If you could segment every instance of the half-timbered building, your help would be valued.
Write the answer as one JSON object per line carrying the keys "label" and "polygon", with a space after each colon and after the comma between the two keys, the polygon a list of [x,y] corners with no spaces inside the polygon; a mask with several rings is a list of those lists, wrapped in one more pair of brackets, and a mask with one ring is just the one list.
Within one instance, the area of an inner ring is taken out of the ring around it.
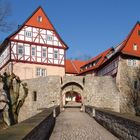
{"label": "half-timbered building", "polygon": [[131,70],[137,69],[140,65],[140,23],[138,22],[137,22],[127,37],[123,42],[118,45],[114,47],[109,49],[98,55],[90,60],[84,65],[82,66],[79,74],[77,75],[89,75],[87,74],[99,76],[110,75],[114,77],[120,77],[120,74],[122,74],[122,62],[126,64]]}
{"label": "half-timbered building", "polygon": [[68,48],[67,46],[61,38],[52,24],[42,8],[38,7],[33,13],[21,26],[19,26],[17,30],[6,38],[2,44],[0,48],[0,68],[1,72],[7,71],[11,73],[12,72],[19,76],[22,79],[26,79],[35,78],[39,76],[55,75],[59,75],[61,76],[65,75],[65,53]]}

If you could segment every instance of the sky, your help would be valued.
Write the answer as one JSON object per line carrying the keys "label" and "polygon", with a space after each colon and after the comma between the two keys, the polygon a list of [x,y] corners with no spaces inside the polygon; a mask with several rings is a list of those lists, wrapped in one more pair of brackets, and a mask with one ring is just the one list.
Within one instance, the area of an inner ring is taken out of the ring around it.
{"label": "sky", "polygon": [[4,40],[8,35],[17,29],[18,25],[21,25],[32,13],[38,6],[42,6],[42,7],[48,16],[57,31],[61,37],[68,46],[69,48],[67,52],[67,58],[76,59],[87,58],[87,56],[93,57],[97,55],[103,51],[111,47],[114,47],[125,39],[133,27],[136,23],[136,22],[140,20],[140,0],[3,0],[5,4],[8,3],[10,7],[10,14],[7,19],[8,22],[15,26],[8,32],[4,33],[0,32],[0,41]]}

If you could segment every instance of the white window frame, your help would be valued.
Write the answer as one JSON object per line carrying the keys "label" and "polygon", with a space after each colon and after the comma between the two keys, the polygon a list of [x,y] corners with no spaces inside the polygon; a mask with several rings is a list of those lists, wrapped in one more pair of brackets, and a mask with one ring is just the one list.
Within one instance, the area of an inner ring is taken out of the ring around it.
{"label": "white window frame", "polygon": [[[20,45],[18,47],[18,55],[23,56],[24,54],[24,46]],[[20,53],[20,51],[21,51],[21,52]]]}
{"label": "white window frame", "polygon": [[133,50],[137,51],[138,49],[138,48],[137,44],[133,44]]}
{"label": "white window frame", "polygon": [[32,35],[32,32],[30,31],[25,31],[25,35],[26,37],[30,37],[31,39]]}
{"label": "white window frame", "polygon": [[38,16],[37,19],[38,22],[42,22],[43,19],[42,16]]}
{"label": "white window frame", "polygon": [[31,48],[31,56],[36,56],[36,48],[37,47],[33,46]]}
{"label": "white window frame", "polygon": [[46,69],[42,68],[36,68],[36,76],[41,77],[39,76],[45,77],[46,75]]}
{"label": "white window frame", "polygon": [[58,50],[54,50],[54,59],[58,59]]}
{"label": "white window frame", "polygon": [[137,67],[137,60],[135,59],[128,59],[127,61],[127,65],[130,66]]}
{"label": "white window frame", "polygon": [[[42,57],[45,58],[47,57],[47,48],[42,48]],[[45,55],[44,56],[44,54],[45,54]]]}
{"label": "white window frame", "polygon": [[46,38],[47,41],[53,41],[53,36],[51,35],[47,35]]}

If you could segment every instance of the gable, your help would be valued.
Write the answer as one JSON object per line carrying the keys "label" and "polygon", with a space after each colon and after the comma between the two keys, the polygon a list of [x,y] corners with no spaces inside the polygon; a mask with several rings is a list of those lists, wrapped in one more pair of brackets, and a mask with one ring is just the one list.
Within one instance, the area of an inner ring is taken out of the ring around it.
{"label": "gable", "polygon": [[[63,48],[66,49],[68,49],[68,47],[65,43],[61,38],[51,23],[49,19],[41,7],[38,7],[34,12],[23,24],[20,28],[16,29],[18,30],[16,31],[7,38],[11,40],[12,41],[21,41],[28,42],[45,45],[50,45]],[[40,20],[37,19],[41,18],[40,19]],[[28,36],[29,35],[31,36]]]}
{"label": "gable", "polygon": [[128,37],[128,38],[121,52],[125,54],[136,56],[140,57],[140,25],[138,22],[133,29]]}
{"label": "gable", "polygon": [[24,26],[18,33],[11,37],[11,39],[13,39],[28,42],[47,45],[51,45],[59,47],[64,47],[64,44],[62,42],[57,36],[55,32],[55,31],[43,29],[38,28],[29,26]]}
{"label": "gable", "polygon": [[[54,30],[54,28],[50,22],[48,18],[44,12],[42,8],[39,8],[28,20],[28,21],[24,24],[28,26],[32,26],[36,27],[50,30]],[[42,18],[40,23],[38,20],[39,16],[41,18]]]}

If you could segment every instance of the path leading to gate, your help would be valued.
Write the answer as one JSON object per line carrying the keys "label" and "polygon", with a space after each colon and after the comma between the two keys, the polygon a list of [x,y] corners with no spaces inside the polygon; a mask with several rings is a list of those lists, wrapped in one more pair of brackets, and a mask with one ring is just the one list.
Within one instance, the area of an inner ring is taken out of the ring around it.
{"label": "path leading to gate", "polygon": [[50,138],[50,140],[119,140],[104,128],[100,125],[92,118],[87,114],[83,112],[82,111],[81,113],[79,108],[68,108],[64,110],[66,111],[61,112],[59,116],[57,118],[56,123],[54,129]]}

